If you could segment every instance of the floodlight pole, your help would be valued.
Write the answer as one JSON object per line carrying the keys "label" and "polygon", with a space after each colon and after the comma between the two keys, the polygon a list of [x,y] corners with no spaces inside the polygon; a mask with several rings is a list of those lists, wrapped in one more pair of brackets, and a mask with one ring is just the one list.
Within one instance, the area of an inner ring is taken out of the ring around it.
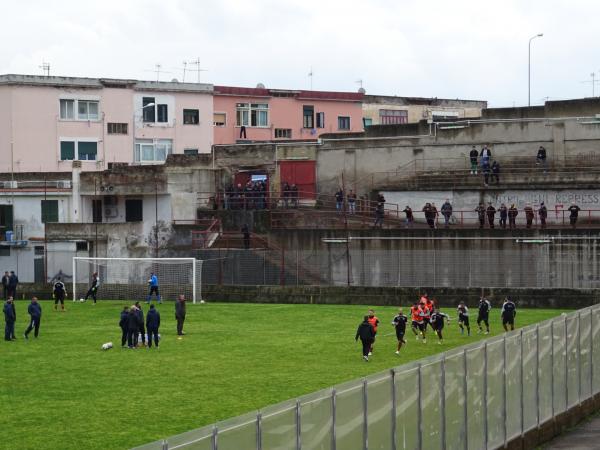
{"label": "floodlight pole", "polygon": [[531,106],[530,100],[531,84],[531,43],[535,38],[542,37],[544,33],[539,33],[529,39],[528,52],[528,106]]}

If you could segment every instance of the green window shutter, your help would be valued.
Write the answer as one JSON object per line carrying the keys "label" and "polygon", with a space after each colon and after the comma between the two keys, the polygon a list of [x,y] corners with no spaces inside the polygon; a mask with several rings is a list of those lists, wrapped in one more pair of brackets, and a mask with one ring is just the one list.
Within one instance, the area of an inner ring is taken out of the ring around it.
{"label": "green window shutter", "polygon": [[41,200],[41,217],[42,223],[47,223],[58,222],[58,200]]}
{"label": "green window shutter", "polygon": [[97,142],[78,142],[78,160],[97,160]]}
{"label": "green window shutter", "polygon": [[61,141],[60,145],[61,155],[61,160],[74,160],[75,158],[75,142],[71,141]]}

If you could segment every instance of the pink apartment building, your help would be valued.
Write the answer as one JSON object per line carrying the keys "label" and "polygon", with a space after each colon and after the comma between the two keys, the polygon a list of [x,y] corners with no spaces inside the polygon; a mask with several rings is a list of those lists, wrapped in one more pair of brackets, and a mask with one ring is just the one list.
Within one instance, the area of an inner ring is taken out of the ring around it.
{"label": "pink apartment building", "polygon": [[81,171],[105,170],[110,162],[148,164],[164,162],[169,153],[207,153],[211,151],[212,137],[213,88],[210,84],[62,77],[52,76],[0,75],[0,172],[70,172],[74,161],[81,161]]}
{"label": "pink apartment building", "polygon": [[260,86],[256,88],[214,86],[214,144],[228,144],[247,141],[316,140],[321,134],[337,132],[356,132],[363,131],[362,114],[363,93],[268,89]]}

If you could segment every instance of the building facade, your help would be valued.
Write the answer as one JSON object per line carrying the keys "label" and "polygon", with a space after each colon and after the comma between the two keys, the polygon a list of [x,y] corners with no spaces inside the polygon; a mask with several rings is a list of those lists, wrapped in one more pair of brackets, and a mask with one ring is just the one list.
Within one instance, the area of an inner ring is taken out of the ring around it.
{"label": "building facade", "polygon": [[82,171],[106,170],[109,163],[152,164],[164,162],[168,154],[210,153],[212,143],[212,85],[208,84],[63,77],[50,76],[2,75],[0,81],[0,172],[71,172],[74,161],[80,161]]}
{"label": "building facade", "polygon": [[365,95],[363,101],[363,118],[364,126],[416,123],[422,120],[454,119],[473,118],[481,118],[482,110],[487,108],[487,102],[476,100],[446,99],[414,97],[406,97],[371,95]]}
{"label": "building facade", "polygon": [[336,132],[359,132],[363,130],[362,115],[363,93],[268,89],[263,87],[251,88],[214,86],[214,144],[231,144],[240,142],[257,141],[314,140],[322,134]]}

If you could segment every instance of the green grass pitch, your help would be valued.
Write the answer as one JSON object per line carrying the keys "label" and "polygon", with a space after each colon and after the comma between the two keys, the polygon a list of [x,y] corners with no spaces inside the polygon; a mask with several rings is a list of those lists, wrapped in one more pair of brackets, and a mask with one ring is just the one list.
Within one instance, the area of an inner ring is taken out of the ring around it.
{"label": "green grass pitch", "polygon": [[[377,306],[376,313],[382,323],[371,361],[366,364],[361,357],[361,345],[354,341],[355,331],[368,306],[233,304],[212,303],[189,305],[184,337],[178,340],[175,331],[174,306],[171,301],[160,306],[162,342],[159,350],[128,350],[120,348],[119,314],[125,302],[67,303],[65,313],[53,311],[51,303],[44,300],[40,337],[25,342],[22,335],[27,323],[26,301],[18,301],[17,306],[16,342],[0,341],[0,401],[3,411],[1,449],[119,449],[131,447],[192,429],[339,383],[373,373],[483,338],[475,333],[469,338],[459,334],[455,319],[445,329],[446,341],[440,346],[431,335],[426,345],[416,341],[411,332],[407,332],[407,343],[400,356],[395,355],[395,337],[390,323],[397,308]],[[518,310],[517,327],[559,315],[563,310]],[[492,335],[501,333],[498,307],[492,310]],[[116,345],[109,351],[100,351],[101,344],[111,341]],[[444,309],[453,318],[457,317],[454,309]]]}

